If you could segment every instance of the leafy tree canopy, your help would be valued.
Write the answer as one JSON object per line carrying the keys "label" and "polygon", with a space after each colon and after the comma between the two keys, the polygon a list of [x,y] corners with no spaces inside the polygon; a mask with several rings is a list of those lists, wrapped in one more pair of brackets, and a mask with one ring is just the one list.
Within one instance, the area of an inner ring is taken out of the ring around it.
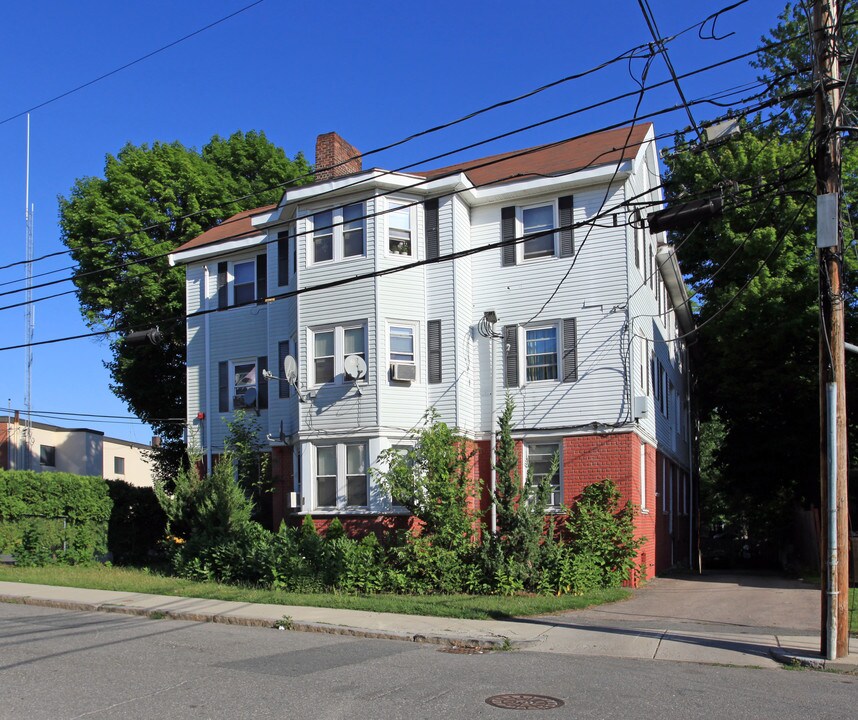
{"label": "leafy tree canopy", "polygon": [[[677,152],[667,158],[667,203],[716,191],[725,179],[738,182],[738,192],[728,192],[723,217],[671,237],[698,307],[699,338],[696,349],[699,399],[702,417],[718,427],[706,436],[717,438],[718,446],[707,448],[707,466],[712,472],[709,494],[718,497],[717,513],[753,527],[754,533],[774,535],[785,526],[792,502],[818,503],[819,449],[818,344],[818,266],[816,258],[815,184],[812,161],[813,100],[793,99],[767,116],[748,118],[737,137],[702,152]],[[763,43],[797,38],[759,54],[755,65],[765,77],[786,76],[769,89],[772,96],[812,87],[807,19],[800,2],[786,8],[777,27]],[[856,206],[858,153],[847,143],[843,162],[845,238],[848,248]],[[845,280],[848,336],[856,315],[854,254],[849,254]],[[843,51],[852,52],[856,38],[854,28],[843,28]],[[857,388],[858,375],[850,364],[847,385]],[[851,93],[843,106],[849,108]]]}
{"label": "leafy tree canopy", "polygon": [[[277,201],[284,190],[279,186],[290,181],[307,182],[311,168],[301,153],[291,160],[262,133],[238,131],[228,138],[215,137],[199,151],[176,142],[124,146],[116,155],[107,155],[103,176],[77,179],[68,197],[59,197],[60,234],[77,266],[75,281],[82,314],[90,328],[136,330],[151,328],[163,318],[182,318],[185,312],[183,267],[170,268],[165,254],[237,212]],[[107,363],[113,382],[110,389],[167,440],[160,460],[167,462],[163,472],[172,472],[181,457],[182,425],[165,419],[185,417],[185,324],[183,320],[161,321],[162,344],[127,347],[119,333],[110,337],[112,359]]]}

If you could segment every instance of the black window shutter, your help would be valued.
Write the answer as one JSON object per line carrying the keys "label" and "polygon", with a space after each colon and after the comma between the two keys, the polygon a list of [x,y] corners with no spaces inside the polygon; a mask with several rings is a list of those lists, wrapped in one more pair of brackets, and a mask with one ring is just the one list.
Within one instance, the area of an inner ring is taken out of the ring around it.
{"label": "black window shutter", "polygon": [[426,259],[438,258],[440,254],[439,225],[439,202],[437,198],[426,200],[424,204],[425,221],[426,243]]}
{"label": "black window shutter", "polygon": [[568,318],[563,320],[563,382],[571,382],[578,380],[577,367],[577,351],[576,318]]}
{"label": "black window shutter", "polygon": [[561,228],[566,228],[560,231],[560,257],[570,257],[574,255],[574,232],[572,228],[573,220],[573,196],[563,196],[558,199],[559,217],[559,224]]}
{"label": "black window shutter", "polygon": [[268,408],[268,382],[263,376],[263,371],[268,371],[268,360],[267,356],[260,356],[257,360],[257,386],[258,408],[259,410]]}
{"label": "black window shutter", "polygon": [[282,399],[291,397],[291,386],[287,380],[283,377],[284,373],[284,362],[289,353],[289,347],[290,343],[287,339],[286,341],[280,341],[278,345],[278,360],[277,375],[281,378],[279,382],[279,398]]}
{"label": "black window shutter", "polygon": [[278,278],[278,286],[286,286],[289,282],[289,236],[288,231],[280,231],[277,236],[277,248],[278,264],[277,268]]}
{"label": "black window shutter", "polygon": [[515,242],[516,210],[514,206],[501,208],[501,240],[505,243],[501,248],[501,254],[502,266],[512,266],[516,265],[516,246]]}
{"label": "black window shutter", "polygon": [[256,259],[256,301],[263,300],[267,297],[267,254],[259,254]]}
{"label": "black window shutter", "polygon": [[503,331],[504,353],[504,383],[505,387],[517,387],[519,384],[518,361],[518,325],[509,325],[504,327]]}
{"label": "black window shutter", "polygon": [[228,263],[225,261],[218,263],[217,276],[217,281],[218,309],[222,309],[228,307]]}
{"label": "black window shutter", "polygon": [[428,382],[432,384],[442,383],[442,379],[441,320],[429,320],[427,324],[428,366]]}
{"label": "black window shutter", "polygon": [[229,381],[229,364],[226,360],[218,363],[219,393],[219,412],[229,412],[230,405],[229,390],[230,392]]}

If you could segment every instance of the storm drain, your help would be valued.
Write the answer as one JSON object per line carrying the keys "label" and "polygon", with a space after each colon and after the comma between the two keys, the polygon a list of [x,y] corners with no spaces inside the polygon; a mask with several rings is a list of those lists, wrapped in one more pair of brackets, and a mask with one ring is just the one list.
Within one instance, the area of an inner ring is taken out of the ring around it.
{"label": "storm drain", "polygon": [[564,706],[564,701],[552,697],[540,695],[519,693],[517,694],[502,694],[489,697],[484,701],[489,705],[503,709],[522,710],[548,710]]}

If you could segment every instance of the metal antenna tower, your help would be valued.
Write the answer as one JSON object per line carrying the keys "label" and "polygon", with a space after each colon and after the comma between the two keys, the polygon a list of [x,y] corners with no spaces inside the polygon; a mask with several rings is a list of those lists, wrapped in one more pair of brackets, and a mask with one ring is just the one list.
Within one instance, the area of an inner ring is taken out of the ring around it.
{"label": "metal antenna tower", "polygon": [[26,280],[25,307],[25,390],[25,424],[23,438],[23,464],[25,469],[32,469],[32,434],[31,403],[33,352],[31,346],[34,334],[34,307],[32,301],[32,282],[34,249],[33,226],[33,212],[34,208],[29,201],[30,138],[30,117],[28,112],[27,117],[25,195],[26,249],[26,269],[25,276]]}

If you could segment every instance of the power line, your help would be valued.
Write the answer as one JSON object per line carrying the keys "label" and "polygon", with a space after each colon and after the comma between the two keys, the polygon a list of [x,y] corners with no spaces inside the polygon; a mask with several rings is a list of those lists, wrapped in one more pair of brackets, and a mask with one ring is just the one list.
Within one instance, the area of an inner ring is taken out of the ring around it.
{"label": "power line", "polygon": [[756,270],[733,296],[709,317],[695,327],[692,331],[670,339],[658,338],[646,338],[635,333],[635,337],[666,343],[675,342],[696,334],[704,327],[713,321],[725,311],[745,292],[783,243],[789,233],[808,204],[809,200],[805,199],[789,224],[766,257],[760,263]]}
{"label": "power line", "polygon": [[[139,266],[166,257],[176,251],[174,250],[129,261],[116,265],[80,273],[68,278],[63,278],[33,285],[34,290],[130,267],[135,265]],[[479,164],[470,164],[465,172],[485,167],[539,151],[591,135],[597,133],[587,132],[558,141],[512,153],[502,155],[500,158],[489,159]],[[538,122],[449,152],[434,156],[430,161],[468,149],[564,118],[579,111],[573,111],[559,116]],[[394,189],[372,196],[377,197],[403,192],[459,173],[462,170],[455,168],[443,175],[423,179],[403,188]],[[655,118],[681,109],[682,105],[674,105],[631,119],[631,121]],[[607,126],[596,132],[618,129],[626,125],[630,120],[626,119]],[[26,288],[19,288],[0,292],[1,297],[23,292]],[[771,100],[744,112],[755,112],[776,102]],[[358,219],[365,219],[390,212],[387,210],[365,215]],[[395,170],[387,171],[387,175],[395,173],[421,163],[414,163]],[[691,101],[691,105],[712,103],[709,99]],[[266,245],[278,241],[274,238],[259,244]],[[244,217],[226,221],[222,225],[244,219]],[[344,224],[340,222],[325,227],[332,228]],[[352,185],[364,184],[365,180],[357,180]],[[296,237],[307,233],[298,233]],[[160,223],[154,227],[164,224]]]}
{"label": "power line", "polygon": [[238,10],[161,47],[125,64],[71,89],[8,117],[0,121],[0,126],[55,102],[101,81],[148,59],[189,39],[261,4],[265,0],[257,0],[252,3],[243,7]]}
{"label": "power line", "polygon": [[[321,170],[333,170],[351,161],[364,158],[403,144],[419,137],[445,129],[488,111],[529,97],[563,82],[583,77],[619,60],[628,58],[643,46],[638,46],[602,64],[548,84],[517,97],[502,101],[470,113],[457,119],[414,134],[398,141],[363,153],[359,153],[343,161],[326,167]],[[615,96],[568,113],[491,138],[403,166],[389,172],[399,172],[500,139],[584,112],[637,95],[636,90]],[[137,229],[132,234],[140,233],[168,226],[173,223],[192,218],[217,209],[249,199],[263,193],[287,187],[303,180],[312,178],[314,173],[306,173],[295,178],[225,201],[220,204],[175,217],[169,220],[151,224]],[[764,50],[773,49],[797,38],[788,38],[697,69],[679,76],[680,80],[688,78],[755,55]],[[0,266],[0,271],[31,262],[38,262],[69,253],[65,250],[51,253],[26,261],[17,261]],[[743,3],[735,3],[710,16],[705,20],[669,38],[674,39],[690,29],[701,26],[723,11],[732,9]],[[96,241],[100,244],[109,244],[121,239],[124,235],[115,235]],[[670,84],[671,79],[648,86],[647,91]],[[771,81],[775,82],[794,73],[786,73]],[[71,269],[76,266],[68,266],[45,274]],[[227,219],[218,226],[222,226],[235,221]]]}

